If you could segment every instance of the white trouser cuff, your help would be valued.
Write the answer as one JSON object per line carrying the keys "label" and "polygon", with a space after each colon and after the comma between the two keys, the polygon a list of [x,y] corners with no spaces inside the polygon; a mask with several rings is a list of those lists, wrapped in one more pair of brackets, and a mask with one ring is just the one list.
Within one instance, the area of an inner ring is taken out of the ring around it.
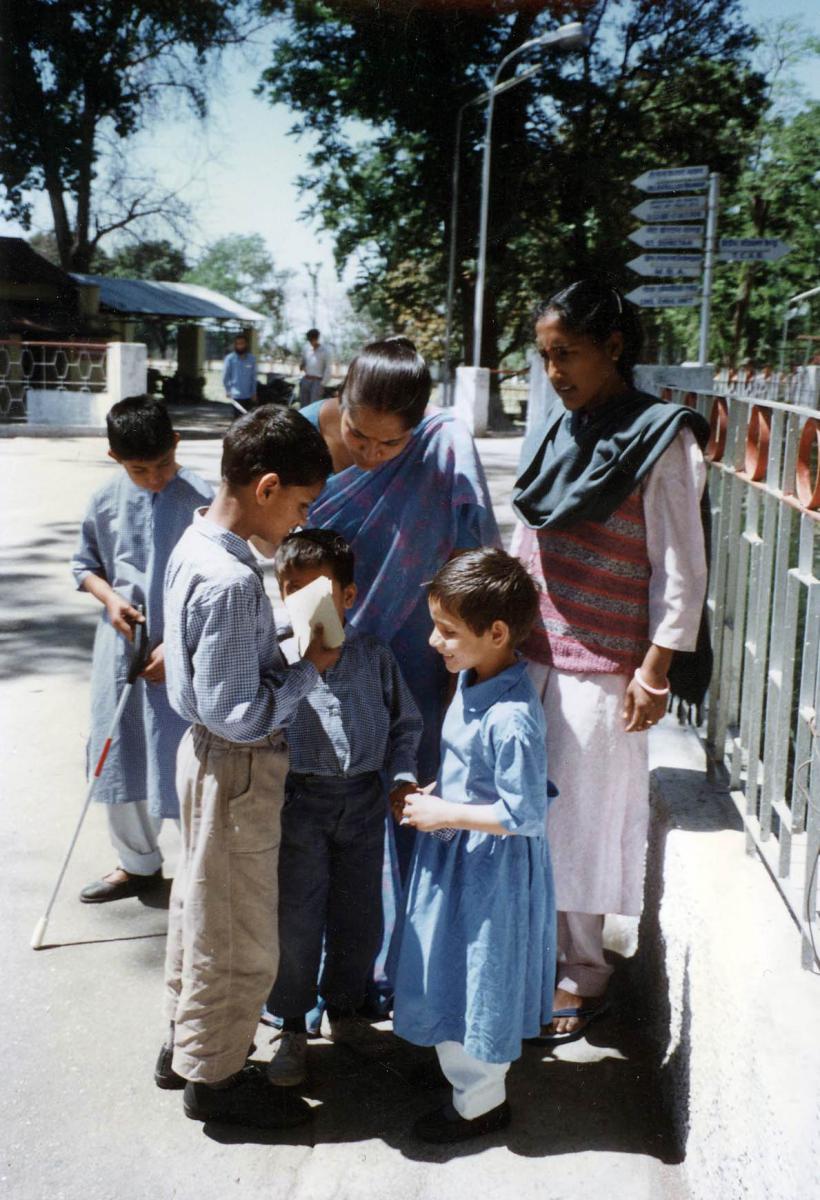
{"label": "white trouser cuff", "polygon": [[163,819],[150,816],[146,800],[107,806],[109,831],[111,842],[118,855],[118,863],[128,874],[141,875],[152,875],[161,868],[162,856],[157,840]]}
{"label": "white trouser cuff", "polygon": [[592,999],[601,996],[606,992],[612,968],[605,958],[603,944],[604,915],[559,911],[557,915],[558,964],[557,987],[574,995]]}
{"label": "white trouser cuff", "polygon": [[505,1101],[505,1077],[511,1063],[487,1063],[468,1055],[461,1044],[453,1041],[446,1041],[435,1046],[442,1071],[453,1087],[452,1104],[458,1114],[466,1120],[472,1120],[497,1107]]}

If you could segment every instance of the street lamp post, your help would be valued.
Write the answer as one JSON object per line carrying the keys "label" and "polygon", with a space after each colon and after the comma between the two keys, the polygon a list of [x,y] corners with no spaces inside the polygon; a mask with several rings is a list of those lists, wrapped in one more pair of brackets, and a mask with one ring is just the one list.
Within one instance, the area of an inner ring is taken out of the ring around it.
{"label": "street lamp post", "polygon": [[588,45],[589,35],[581,23],[575,22],[523,43],[505,56],[497,67],[489,90],[483,153],[479,239],[474,315],[473,366],[481,366],[481,358],[488,220],[492,125],[495,95],[501,90],[498,86],[498,79],[505,66],[517,56],[537,47],[560,46],[566,49],[580,48]]}
{"label": "street lamp post", "polygon": [[[458,110],[455,128],[451,192],[451,209],[446,310],[446,323],[444,357],[444,378],[445,388],[449,394],[452,387],[452,378],[451,357],[457,242],[458,207],[460,179],[460,160],[463,117],[466,110],[470,107],[476,107],[490,100],[491,92],[487,91],[465,102]],[[498,95],[530,78],[543,68],[544,63],[537,63],[494,89],[494,94]]]}

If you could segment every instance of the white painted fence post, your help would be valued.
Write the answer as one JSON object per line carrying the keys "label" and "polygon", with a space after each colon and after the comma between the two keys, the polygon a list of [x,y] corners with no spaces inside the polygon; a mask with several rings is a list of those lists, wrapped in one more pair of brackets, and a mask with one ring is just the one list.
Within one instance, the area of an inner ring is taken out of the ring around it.
{"label": "white painted fence post", "polygon": [[454,415],[463,421],[475,437],[485,436],[487,429],[489,400],[490,372],[488,368],[465,366],[459,366],[456,371],[454,406]]}
{"label": "white painted fence post", "polygon": [[140,343],[113,342],[108,344],[106,358],[106,391],[110,406],[129,396],[145,393],[147,386],[147,347]]}

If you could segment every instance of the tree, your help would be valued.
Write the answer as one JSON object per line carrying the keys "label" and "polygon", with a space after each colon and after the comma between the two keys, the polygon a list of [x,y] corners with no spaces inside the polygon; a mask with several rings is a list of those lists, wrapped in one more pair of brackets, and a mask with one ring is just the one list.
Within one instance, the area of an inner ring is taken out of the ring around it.
{"label": "tree", "polygon": [[[326,4],[320,0],[262,0],[265,12],[287,13],[291,25],[275,44],[273,62],[262,83],[271,100],[285,102],[300,116],[293,133],[312,131],[320,142],[301,184],[312,214],[333,234],[339,264],[354,256],[360,268],[354,294],[364,306],[375,296],[382,311],[398,320],[405,307],[408,276],[419,285],[414,301],[425,324],[442,311],[445,288],[454,128],[457,108],[486,89],[489,73],[509,50],[561,21],[584,18],[592,43],[582,55],[543,55],[540,73],[497,100],[494,130],[487,287],[485,300],[484,365],[495,368],[530,344],[533,304],[575,276],[604,271],[620,284],[633,284],[624,264],[633,252],[627,238],[637,197],[629,181],[647,167],[707,162],[731,180],[739,174],[747,141],[759,117],[763,83],[748,62],[756,37],[742,22],[738,0],[595,0],[577,4],[557,0],[541,5],[505,0],[470,7],[388,2]],[[458,307],[464,352],[470,356],[483,106],[465,111],[458,235]],[[368,124],[373,134],[366,142],[350,119]]]}
{"label": "tree", "polygon": [[[5,194],[5,213],[29,228],[31,212],[30,192],[44,189],[49,197],[61,265],[67,270],[88,271],[100,241],[109,234],[166,213],[174,197],[148,181],[131,179],[127,171],[116,168],[97,204],[95,183],[105,137],[121,143],[159,111],[164,95],[180,91],[199,114],[206,112],[206,97],[203,70],[213,52],[243,36],[242,0],[191,0],[183,5],[157,0],[28,0],[3,6],[0,40],[0,176]],[[106,201],[113,196],[117,202],[113,210]]]}
{"label": "tree", "polygon": [[185,281],[202,285],[222,293],[251,308],[263,310],[273,323],[273,337],[277,336],[284,321],[285,287],[291,272],[277,270],[261,234],[231,234],[217,240],[207,247],[198,261],[185,275]]}
{"label": "tree", "polygon": [[[785,304],[789,298],[814,284],[820,239],[820,190],[817,185],[816,163],[820,160],[820,105],[807,99],[790,78],[790,69],[800,62],[820,54],[820,43],[800,22],[790,18],[763,25],[757,58],[766,80],[765,102],[754,135],[749,141],[742,172],[736,181],[723,182],[718,234],[739,237],[778,237],[791,246],[789,255],[775,263],[717,264],[715,275],[710,336],[710,358],[734,366],[746,361],[773,366],[779,355],[779,341]],[[699,314],[697,308],[667,312],[656,318],[667,346],[680,358],[694,355],[698,341]]]}
{"label": "tree", "polygon": [[182,280],[190,268],[183,251],[166,240],[147,240],[125,246],[109,257],[100,268],[99,272],[115,277],[172,282]]}

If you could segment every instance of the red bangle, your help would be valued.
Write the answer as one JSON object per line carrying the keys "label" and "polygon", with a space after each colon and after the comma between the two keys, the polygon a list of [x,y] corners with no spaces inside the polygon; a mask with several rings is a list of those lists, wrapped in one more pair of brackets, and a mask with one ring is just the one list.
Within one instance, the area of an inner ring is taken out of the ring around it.
{"label": "red bangle", "polygon": [[669,683],[664,689],[658,689],[647,684],[640,673],[640,668],[635,668],[634,677],[639,684],[645,691],[651,695],[661,697],[669,695],[671,689]]}

